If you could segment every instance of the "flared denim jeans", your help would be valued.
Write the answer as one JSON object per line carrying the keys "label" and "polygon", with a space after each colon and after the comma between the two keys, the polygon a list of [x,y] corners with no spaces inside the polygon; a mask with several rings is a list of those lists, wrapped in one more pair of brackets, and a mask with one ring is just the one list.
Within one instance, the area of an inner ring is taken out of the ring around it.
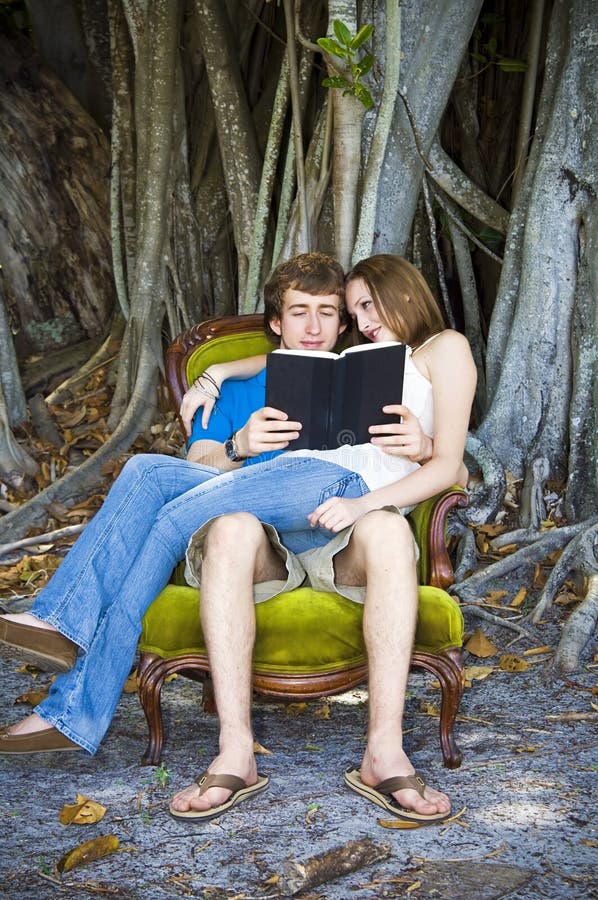
{"label": "flared denim jeans", "polygon": [[40,592],[31,610],[35,616],[51,624],[81,648],[72,670],[56,678],[46,699],[36,707],[36,713],[90,753],[95,753],[110,723],[125,680],[133,663],[143,615],[152,601],[167,584],[175,565],[182,559],[191,536],[201,526],[220,515],[243,510],[276,527],[285,545],[297,553],[325,544],[332,536],[331,531],[310,528],[306,516],[329,496],[360,497],[369,490],[360,475],[338,465],[313,458],[282,455],[270,461],[223,474],[215,469],[166,456],[141,454],[128,460],[98,513],[87,526],[47,586]]}

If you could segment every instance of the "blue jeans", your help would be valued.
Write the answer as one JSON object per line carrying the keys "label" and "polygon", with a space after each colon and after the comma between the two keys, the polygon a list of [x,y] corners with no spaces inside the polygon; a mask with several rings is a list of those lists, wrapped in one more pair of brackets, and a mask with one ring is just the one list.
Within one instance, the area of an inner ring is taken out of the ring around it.
{"label": "blue jeans", "polygon": [[198,528],[219,515],[244,510],[275,526],[288,548],[297,553],[326,543],[333,534],[323,529],[309,529],[305,516],[330,496],[360,497],[369,490],[361,477],[348,469],[313,458],[282,455],[273,460],[221,475],[216,469],[161,455],[138,455],[127,462],[105,501],[32,607],[32,614],[53,625],[81,648],[72,670],[56,678],[47,697],[35,710],[42,718],[93,755],[109,725],[135,655],[143,616],[148,606],[168,582],[174,566],[183,558],[189,539]]}

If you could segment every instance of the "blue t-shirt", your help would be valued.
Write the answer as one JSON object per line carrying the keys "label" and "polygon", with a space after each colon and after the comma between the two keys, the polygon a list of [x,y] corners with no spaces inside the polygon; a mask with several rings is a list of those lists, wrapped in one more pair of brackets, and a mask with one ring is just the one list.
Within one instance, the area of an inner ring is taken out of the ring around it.
{"label": "blue t-shirt", "polygon": [[[206,429],[202,428],[201,419],[202,408],[199,409],[194,418],[191,436],[188,441],[188,447],[196,440],[211,440],[223,443],[236,431],[245,425],[251,414],[265,405],[266,368],[251,378],[243,380],[227,380],[222,384],[220,397],[215,406]],[[277,450],[262,453],[255,457],[248,458],[245,465],[260,463],[281,454],[284,450]]]}

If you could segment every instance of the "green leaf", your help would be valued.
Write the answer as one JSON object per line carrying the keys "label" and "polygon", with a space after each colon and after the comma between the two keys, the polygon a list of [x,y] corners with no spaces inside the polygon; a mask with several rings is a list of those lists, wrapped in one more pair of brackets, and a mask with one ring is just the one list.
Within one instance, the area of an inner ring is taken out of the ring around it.
{"label": "green leaf", "polygon": [[507,72],[525,72],[527,69],[527,63],[523,60],[505,57],[502,57],[496,62],[502,71]]}
{"label": "green leaf", "polygon": [[485,226],[476,233],[479,239],[486,244],[496,247],[503,243],[505,238],[502,234],[489,226]]}
{"label": "green leaf", "polygon": [[363,75],[370,71],[373,65],[374,61],[374,56],[368,53],[355,67],[355,73],[359,76]]}
{"label": "green leaf", "polygon": [[330,88],[337,88],[344,89],[351,88],[351,84],[344,77],[340,76],[334,76],[332,77],[327,77],[322,80],[322,86]]}
{"label": "green leaf", "polygon": [[486,64],[487,60],[483,55],[476,52],[471,52],[470,54],[471,58],[478,62],[482,64]]}
{"label": "green leaf", "polygon": [[497,38],[493,37],[487,42],[486,48],[490,55],[495,55],[497,48]]}
{"label": "green leaf", "polygon": [[333,23],[333,29],[338,42],[346,47],[351,46],[352,36],[350,30],[341,20],[336,19]]}
{"label": "green leaf", "polygon": [[342,47],[335,41],[331,38],[323,37],[325,38],[318,38],[317,41],[318,45],[326,52],[332,55],[345,59],[350,57],[351,52]]}
{"label": "green leaf", "polygon": [[372,35],[374,31],[374,25],[368,24],[362,27],[353,38],[350,43],[351,50],[359,49]]}
{"label": "green leaf", "polygon": [[363,104],[366,109],[370,109],[374,106],[374,102],[369,90],[357,82],[353,87],[353,91],[352,92],[357,99]]}

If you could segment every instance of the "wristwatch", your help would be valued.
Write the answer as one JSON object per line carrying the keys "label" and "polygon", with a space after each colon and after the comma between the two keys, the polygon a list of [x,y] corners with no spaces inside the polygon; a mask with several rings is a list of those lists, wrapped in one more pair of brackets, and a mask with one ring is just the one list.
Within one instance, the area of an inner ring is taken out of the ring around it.
{"label": "wristwatch", "polygon": [[224,443],[225,454],[230,461],[235,462],[245,461],[248,457],[238,455],[236,441],[236,432],[233,432],[229,438]]}

